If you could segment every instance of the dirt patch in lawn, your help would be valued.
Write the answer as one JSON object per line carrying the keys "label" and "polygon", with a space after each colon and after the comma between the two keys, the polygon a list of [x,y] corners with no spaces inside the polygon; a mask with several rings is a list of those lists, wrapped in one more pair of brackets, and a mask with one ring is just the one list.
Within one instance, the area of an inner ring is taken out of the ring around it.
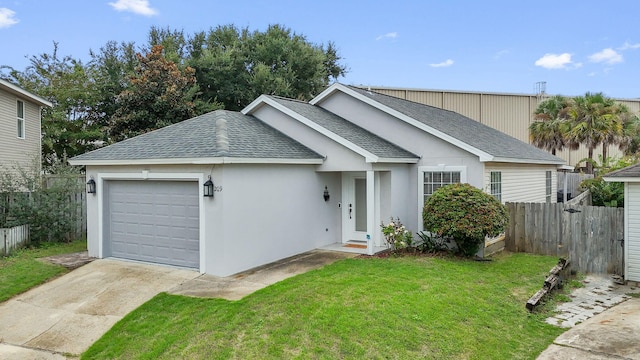
{"label": "dirt patch in lawn", "polygon": [[88,256],[88,251],[73,253],[57,255],[47,257],[39,258],[38,260],[60,265],[70,270],[75,269],[88,263],[96,259],[96,258]]}

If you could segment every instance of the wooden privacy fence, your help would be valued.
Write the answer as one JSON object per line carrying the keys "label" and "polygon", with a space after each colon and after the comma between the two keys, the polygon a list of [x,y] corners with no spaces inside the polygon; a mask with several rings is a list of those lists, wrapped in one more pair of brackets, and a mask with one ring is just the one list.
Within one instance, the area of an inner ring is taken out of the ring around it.
{"label": "wooden privacy fence", "polygon": [[572,264],[572,268],[578,271],[586,273],[605,273],[623,275],[623,268],[624,208],[616,208],[573,205],[571,206],[557,203],[506,203],[510,217],[510,222],[505,235],[505,248],[510,251],[562,257],[568,257]]}
{"label": "wooden privacy fence", "polygon": [[27,225],[18,226],[9,228],[0,228],[0,256],[6,256],[10,254],[14,249],[21,247],[29,243],[29,226]]}

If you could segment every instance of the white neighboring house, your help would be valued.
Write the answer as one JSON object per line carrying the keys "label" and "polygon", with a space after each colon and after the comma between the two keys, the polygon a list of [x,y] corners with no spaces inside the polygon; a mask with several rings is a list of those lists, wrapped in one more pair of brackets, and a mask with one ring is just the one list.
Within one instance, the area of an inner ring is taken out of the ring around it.
{"label": "white neighboring house", "polygon": [[41,111],[44,106],[51,107],[52,103],[13,84],[0,78],[0,171],[9,171],[17,166],[27,168],[32,166],[34,159],[39,164],[41,149]]}
{"label": "white neighboring house", "polygon": [[[122,258],[181,266],[220,276],[229,275],[316,248],[332,248],[371,253],[386,248],[379,224],[398,216],[411,231],[421,230],[421,210],[425,200],[437,187],[456,182],[467,182],[492,194],[503,201],[555,202],[556,195],[555,171],[563,165],[563,160],[482,124],[456,113],[336,83],[308,103],[266,95],[261,96],[240,112],[216,111],[78,156],[70,160],[71,165],[86,165],[88,179],[96,182],[96,193],[88,198],[88,247],[90,256]],[[214,197],[204,197],[205,185],[210,178],[214,184]]]}
{"label": "white neighboring house", "polygon": [[636,164],[610,173],[603,177],[604,180],[610,182],[624,182],[624,269],[624,276],[625,280],[640,282],[640,164]]}

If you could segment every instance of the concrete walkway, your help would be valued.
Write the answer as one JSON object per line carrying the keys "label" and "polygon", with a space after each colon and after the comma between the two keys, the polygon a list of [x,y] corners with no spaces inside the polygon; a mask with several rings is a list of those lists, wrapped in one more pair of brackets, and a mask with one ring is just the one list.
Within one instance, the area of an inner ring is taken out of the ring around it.
{"label": "concrete walkway", "polygon": [[552,345],[539,355],[538,360],[593,359],[640,359],[640,299],[628,295],[640,293],[640,288],[634,286],[614,284],[609,277],[588,276],[583,282],[585,287],[574,290],[571,295],[573,301],[560,304],[555,315],[547,319],[548,323],[570,329],[557,338]]}
{"label": "concrete walkway", "polygon": [[194,271],[163,266],[108,259],[96,260],[56,279],[0,304],[0,359],[55,359],[76,358],[125,315],[161,292],[194,296],[219,297],[233,300],[241,298],[259,289],[284,279],[325,265],[355,254],[324,251],[312,251],[227,278],[202,275]]}

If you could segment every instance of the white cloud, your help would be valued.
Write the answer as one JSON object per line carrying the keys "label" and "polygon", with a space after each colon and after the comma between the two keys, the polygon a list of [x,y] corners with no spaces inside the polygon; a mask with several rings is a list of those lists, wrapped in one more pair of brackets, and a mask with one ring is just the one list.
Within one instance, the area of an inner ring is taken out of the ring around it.
{"label": "white cloud", "polygon": [[378,36],[376,39],[376,41],[378,41],[384,39],[394,39],[398,37],[398,36],[397,32],[391,32],[386,34]]}
{"label": "white cloud", "polygon": [[19,20],[15,18],[15,12],[7,8],[0,8],[0,28],[7,28],[19,22]]}
{"label": "white cloud", "polygon": [[429,64],[429,66],[434,67],[448,67],[454,64],[454,61],[451,59],[447,59],[446,61],[439,63],[435,63]]}
{"label": "white cloud", "polygon": [[547,53],[542,57],[535,62],[535,65],[548,69],[561,69],[568,68],[572,63],[574,67],[579,67],[583,64],[578,63],[574,64],[571,59],[572,55],[568,53],[557,54]]}
{"label": "white cloud", "polygon": [[603,62],[607,64],[614,64],[623,62],[623,56],[614,50],[610,48],[606,48],[599,52],[593,54],[588,57],[591,62],[599,63]]}
{"label": "white cloud", "polygon": [[148,0],[118,0],[112,3],[107,3],[111,6],[118,11],[125,11],[132,12],[136,14],[147,16],[152,16],[158,14],[157,10],[151,7]]}
{"label": "white cloud", "polygon": [[499,51],[498,52],[494,54],[494,59],[497,60],[501,58],[501,57],[510,53],[510,50],[506,49]]}
{"label": "white cloud", "polygon": [[630,44],[632,43],[626,42],[622,45],[622,46],[618,48],[618,50],[622,50],[635,49],[640,48],[640,43]]}

